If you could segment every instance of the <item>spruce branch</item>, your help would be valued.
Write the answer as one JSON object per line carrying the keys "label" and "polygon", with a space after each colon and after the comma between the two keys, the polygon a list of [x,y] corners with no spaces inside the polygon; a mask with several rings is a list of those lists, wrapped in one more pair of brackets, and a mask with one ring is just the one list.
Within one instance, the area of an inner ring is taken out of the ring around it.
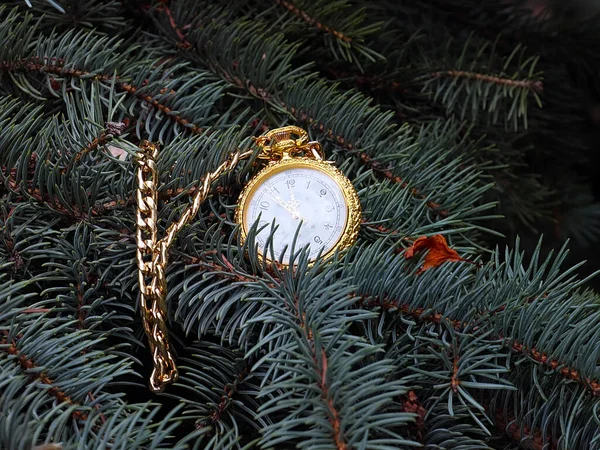
{"label": "spruce branch", "polygon": [[[445,316],[441,312],[433,311],[427,307],[402,304],[400,300],[394,299],[373,297],[361,293],[359,303],[369,308],[380,308],[386,311],[403,314],[421,322],[436,324],[450,324],[457,332],[465,332],[468,328],[474,331],[481,331],[483,325],[474,326],[468,323]],[[529,348],[513,339],[498,335],[491,338],[502,340],[507,348],[517,355],[524,355],[534,361],[551,369],[555,373],[569,380],[573,380],[580,384],[594,396],[600,396],[600,382],[589,378],[583,378],[576,369],[550,357],[545,353],[541,352],[535,348]],[[489,312],[482,312],[478,318],[484,318]],[[478,319],[476,315],[473,319],[476,323]],[[493,313],[500,313],[499,309]]]}
{"label": "spruce branch", "polygon": [[513,87],[523,88],[534,92],[540,95],[543,91],[543,84],[541,80],[533,80],[529,79],[517,80],[483,74],[458,70],[449,70],[445,71],[435,72],[429,74],[433,77],[440,78],[440,77],[463,78],[475,80]]}
{"label": "spruce branch", "polygon": [[295,6],[292,1],[284,0],[275,0],[276,3],[287,9],[287,10],[301,19],[311,26],[315,26],[319,30],[332,35],[338,39],[346,43],[350,43],[354,40],[351,37],[346,35],[341,32],[331,28],[329,26],[325,25],[309,15],[309,14]]}
{"label": "spruce branch", "polygon": [[[68,63],[63,60],[57,60],[51,57],[33,57],[29,59],[17,61],[3,61],[0,70],[7,72],[29,72],[34,73],[39,72],[80,79],[91,79],[110,83],[114,80],[116,86],[119,90],[128,94],[151,105],[163,113],[167,117],[182,126],[188,131],[194,134],[201,134],[205,132],[205,129],[201,128],[179,114],[173,113],[172,109],[164,102],[159,101],[158,98],[147,93],[138,86],[133,85],[129,82],[123,80],[118,76],[80,70],[64,67]],[[159,94],[164,94],[168,91],[162,87]]]}
{"label": "spruce branch", "polygon": [[74,420],[83,421],[88,420],[88,414],[77,409],[83,409],[82,405],[78,404],[71,399],[68,395],[58,388],[55,384],[43,371],[39,371],[33,360],[21,352],[17,346],[18,338],[10,338],[8,332],[3,330],[0,334],[0,348],[9,355],[15,358],[22,369],[31,379],[48,386],[47,393],[55,398],[61,403],[65,403],[75,407],[71,414]]}
{"label": "spruce branch", "polygon": [[[357,153],[354,145],[350,143],[342,136],[337,134],[331,129],[327,129],[323,123],[308,115],[299,111],[294,107],[288,107],[289,111],[296,119],[299,123],[306,123],[312,128],[335,142],[338,148],[344,149],[353,153]],[[409,189],[412,195],[418,199],[423,199],[427,196],[417,189],[413,187],[400,176],[396,175],[382,163],[376,160],[365,152],[358,153],[361,161],[365,166],[389,180],[400,185],[404,189]],[[433,201],[429,201],[425,204],[443,218],[448,217],[449,211],[443,209],[440,205]],[[282,104],[284,108],[287,106]]]}
{"label": "spruce branch", "polygon": [[[214,424],[222,420],[222,416],[224,412],[228,406],[231,402],[234,396],[237,392],[240,386],[245,380],[248,375],[248,367],[245,367],[236,377],[231,384],[225,385],[224,389],[219,402],[216,406],[213,412],[210,417],[210,421]],[[199,424],[197,427],[201,427]]]}
{"label": "spruce branch", "polygon": [[472,36],[462,45],[462,50],[458,58],[452,61],[448,55],[457,53],[451,49],[454,44],[452,38],[441,48],[445,53],[438,53],[439,59],[431,60],[425,58],[421,70],[425,73],[415,79],[424,81],[423,92],[427,93],[433,101],[444,106],[449,114],[455,114],[463,120],[468,117],[472,121],[477,122],[480,111],[485,113],[487,122],[493,124],[501,122],[517,131],[521,122],[527,128],[529,96],[541,107],[540,94],[544,91],[540,73],[536,68],[539,58],[528,55],[527,49],[520,45],[516,46],[508,56],[502,57],[497,54],[496,44],[485,41],[480,41]]}
{"label": "spruce branch", "polygon": [[519,426],[515,418],[507,414],[503,411],[497,410],[494,417],[497,427],[502,430],[509,437],[515,442],[520,444],[525,443],[532,450],[555,450],[556,446],[552,445],[552,439],[544,438],[539,430],[531,430],[528,426],[523,427]]}
{"label": "spruce branch", "polygon": [[168,1],[162,1],[154,8],[158,12],[164,12],[173,31],[176,35],[179,40],[180,40],[179,47],[184,50],[188,49],[193,45],[188,41],[187,41],[186,37],[182,30],[178,27],[174,17],[169,7]]}

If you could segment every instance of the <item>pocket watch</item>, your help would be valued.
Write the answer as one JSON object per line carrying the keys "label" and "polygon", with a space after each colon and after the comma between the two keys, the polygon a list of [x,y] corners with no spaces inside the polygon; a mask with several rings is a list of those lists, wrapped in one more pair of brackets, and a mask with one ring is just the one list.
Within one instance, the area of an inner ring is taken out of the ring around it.
{"label": "pocket watch", "polygon": [[[361,222],[361,210],[357,193],[349,180],[330,162],[324,160],[322,149],[318,142],[309,142],[307,131],[294,126],[273,129],[255,141],[261,149],[258,158],[269,162],[243,189],[235,213],[236,222],[240,225],[242,243],[246,240],[249,231],[255,223],[259,226],[256,240],[259,245],[259,256],[267,260],[268,239],[272,235],[272,246],[275,259],[289,266],[292,243],[296,240],[296,248],[309,247],[309,260],[314,261],[319,254],[326,257],[355,243]],[[158,212],[158,173],[156,165],[158,145],[142,140],[138,157],[136,201],[137,205],[137,257],[141,315],[152,356],[154,369],[150,377],[150,389],[158,393],[179,377],[168,335],[166,303],[167,287],[166,275],[170,248],[180,231],[197,215],[204,200],[209,196],[212,183],[225,173],[231,172],[241,160],[251,157],[254,151],[235,152],[215,170],[205,175],[190,204],[176,221],[170,224],[162,237],[158,236],[157,220]]]}
{"label": "pocket watch", "polygon": [[[268,161],[267,165],[254,176],[242,190],[236,207],[235,220],[240,229],[242,243],[246,240],[250,229],[256,224],[257,230],[255,237],[260,258],[273,259],[285,265],[289,264],[294,240],[296,250],[308,246],[308,256],[310,263],[320,255],[327,258],[336,251],[345,249],[356,241],[361,221],[361,208],[357,193],[349,179],[329,161],[325,161],[321,145],[317,142],[308,140],[307,131],[295,126],[274,129],[255,139],[256,143],[262,150],[258,157]],[[273,242],[268,242],[271,235]]]}

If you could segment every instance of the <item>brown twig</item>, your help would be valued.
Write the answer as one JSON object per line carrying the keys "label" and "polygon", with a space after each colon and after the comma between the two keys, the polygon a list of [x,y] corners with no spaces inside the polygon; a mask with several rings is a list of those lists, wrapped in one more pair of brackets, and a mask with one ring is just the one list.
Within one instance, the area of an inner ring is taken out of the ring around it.
{"label": "brown twig", "polygon": [[565,364],[550,358],[547,354],[538,350],[534,347],[529,348],[515,340],[510,344],[510,348],[513,352],[526,355],[531,359],[550,368],[564,377],[577,382],[587,388],[595,396],[600,396],[600,382],[587,378],[583,378],[576,369],[569,367]]}
{"label": "brown twig", "polygon": [[495,415],[495,420],[496,424],[499,428],[503,429],[506,434],[507,435],[516,442],[522,443],[533,450],[554,450],[555,446],[551,444],[551,439],[548,439],[548,442],[544,442],[542,435],[539,431],[534,432],[528,427],[523,427],[523,432],[517,422],[509,417],[505,419],[504,414],[502,410],[497,409]]}
{"label": "brown twig", "polygon": [[[215,424],[219,422],[223,413],[229,406],[233,397],[238,391],[239,387],[245,380],[249,373],[249,368],[244,366],[244,369],[238,373],[233,382],[225,385],[219,402],[214,409],[210,417],[210,423]],[[201,422],[195,427],[198,429],[204,428],[206,422]]]}
{"label": "brown twig", "polygon": [[[337,450],[346,450],[349,448],[343,438],[343,434],[341,428],[339,413],[333,402],[333,398],[330,397],[329,392],[329,387],[327,383],[327,371],[328,367],[327,356],[325,350],[321,348],[321,371],[319,383],[322,395],[322,399],[326,402],[329,412],[329,418],[333,431],[334,442]],[[316,357],[315,362],[316,364]]]}
{"label": "brown twig", "polygon": [[539,94],[543,92],[543,83],[539,80],[516,80],[487,75],[471,72],[456,70],[448,70],[446,71],[440,71],[431,73],[430,75],[435,78],[447,77],[456,78],[463,78],[487,82],[506,86],[523,88]]}
{"label": "brown twig", "polygon": [[[60,173],[64,173],[70,169],[86,155],[95,151],[106,144],[115,136],[120,136],[127,126],[125,123],[106,122],[106,130],[102,131],[100,135],[92,140],[88,145],[75,154],[74,154],[69,163],[68,167],[62,168]],[[125,122],[128,122],[127,118]]]}
{"label": "brown twig", "polygon": [[177,25],[175,20],[168,5],[169,1],[162,0],[155,10],[159,11],[163,11],[167,17],[170,25],[180,42],[178,46],[185,50],[192,47],[191,43],[187,40],[184,34],[181,30]]}
{"label": "brown twig", "polygon": [[292,1],[284,0],[275,0],[275,2],[284,7],[289,11],[306,22],[307,23],[312,26],[316,26],[319,30],[332,35],[346,43],[352,42],[352,38],[328,26],[323,24],[316,19],[310,16],[304,11],[295,6]]}
{"label": "brown twig", "polygon": [[[72,164],[74,164],[81,160],[84,156],[96,150],[100,147],[106,144],[110,138],[111,135],[104,130],[98,137],[94,139],[85,147],[74,155],[72,159]],[[63,169],[63,172],[67,170]]]}
{"label": "brown twig", "polygon": [[458,355],[455,355],[454,358],[453,363],[453,367],[451,381],[451,387],[454,393],[458,393],[458,388],[460,385],[460,379],[458,378],[458,374],[459,362],[460,360]]}
{"label": "brown twig", "polygon": [[[76,78],[91,78],[103,81],[110,82],[114,77],[106,74],[95,74],[85,71],[65,68],[62,61],[46,57],[40,63],[40,58],[36,57],[27,59],[9,62],[5,60],[0,67],[0,71],[20,71],[39,72],[41,71],[61,76],[68,76]],[[172,120],[183,126],[189,131],[195,134],[202,134],[205,130],[192,123],[179,115],[171,114],[171,109],[148,94],[140,93],[139,88],[128,83],[115,76],[115,84],[117,88],[150,104],[165,114]]]}
{"label": "brown twig", "polygon": [[[36,366],[33,361],[19,351],[14,340],[9,343],[5,333],[0,336],[0,345],[5,345],[10,344],[7,348],[2,348],[7,354],[15,356],[21,368],[28,374],[30,378],[51,387],[45,391],[56,399],[61,403],[66,403],[73,406],[79,406],[65,393],[55,386],[52,380],[43,372],[36,371]],[[88,417],[87,413],[81,412],[76,410],[72,412],[72,417],[77,420],[86,421]]]}
{"label": "brown twig", "polygon": [[[545,353],[538,350],[534,347],[529,348],[520,343],[516,340],[509,339],[500,335],[495,338],[504,341],[508,348],[515,353],[523,354],[535,361],[553,370],[557,373],[570,380],[576,381],[584,387],[595,396],[600,396],[600,382],[587,378],[583,378],[578,371],[559,361],[553,359]],[[444,322],[449,324],[458,331],[463,331],[468,324],[455,319],[451,319],[435,312],[425,314],[429,309],[402,304],[393,300],[386,298],[382,298],[365,295],[359,295],[359,303],[369,307],[380,307],[386,310],[396,310],[410,316],[419,321],[439,324]],[[479,328],[476,327],[471,330],[475,331]]]}
{"label": "brown twig", "polygon": [[227,278],[235,282],[250,283],[257,281],[250,277],[245,276],[237,272],[230,262],[226,259],[224,255],[220,255],[224,262],[224,266],[216,263],[207,261],[203,259],[194,257],[190,258],[180,258],[187,264],[194,265],[198,265],[204,269],[207,269],[212,272],[220,272],[214,275],[219,275],[224,278]]}

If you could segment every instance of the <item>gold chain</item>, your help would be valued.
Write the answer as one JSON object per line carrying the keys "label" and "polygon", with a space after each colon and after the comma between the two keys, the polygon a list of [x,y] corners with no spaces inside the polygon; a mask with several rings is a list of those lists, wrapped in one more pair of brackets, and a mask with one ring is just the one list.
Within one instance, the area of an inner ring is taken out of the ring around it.
{"label": "gold chain", "polygon": [[[212,183],[225,173],[234,169],[240,161],[251,156],[253,151],[235,152],[214,171],[207,174],[203,181],[202,186],[194,195],[192,203],[184,212],[177,222],[172,223],[167,229],[164,237],[158,241],[157,230],[158,175],[156,164],[158,153],[158,146],[145,140],[140,143],[140,151],[137,156],[138,165],[137,212],[137,257],[140,292],[140,305],[143,324],[148,340],[154,367],[150,380],[150,389],[155,392],[160,392],[169,384],[177,380],[178,374],[168,337],[166,299],[167,290],[166,275],[169,249],[180,230],[196,216],[202,204],[209,194]],[[289,126],[272,130],[254,141],[262,149],[257,158],[274,160],[303,153],[316,159],[323,159],[322,148],[318,142],[309,142],[307,132],[299,127]]]}
{"label": "gold chain", "polygon": [[252,151],[231,153],[230,158],[205,177],[201,188],[194,195],[192,204],[186,209],[178,221],[169,226],[164,237],[158,241],[157,228],[158,175],[156,167],[156,161],[158,154],[158,146],[147,141],[142,141],[138,155],[137,224],[137,259],[139,272],[140,300],[142,320],[152,356],[154,368],[150,380],[151,391],[158,392],[164,390],[165,386],[176,381],[178,377],[178,373],[169,342],[166,314],[166,271],[168,260],[168,252],[179,231],[195,217],[209,193],[211,185],[223,174],[234,169],[240,161],[253,155]]}

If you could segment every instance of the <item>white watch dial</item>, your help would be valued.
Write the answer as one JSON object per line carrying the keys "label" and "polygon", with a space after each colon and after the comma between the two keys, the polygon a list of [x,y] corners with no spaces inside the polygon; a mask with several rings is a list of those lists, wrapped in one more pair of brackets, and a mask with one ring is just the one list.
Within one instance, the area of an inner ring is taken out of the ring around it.
{"label": "white watch dial", "polygon": [[257,233],[256,240],[262,253],[270,257],[269,250],[265,248],[267,239],[272,230],[271,224],[274,223],[277,228],[273,236],[273,248],[275,258],[289,264],[292,243],[297,230],[296,251],[310,244],[309,259],[314,260],[321,249],[324,255],[336,245],[344,231],[348,217],[348,207],[341,189],[337,182],[327,174],[317,169],[306,167],[286,169],[275,173],[265,179],[249,194],[244,213],[244,226],[247,231],[257,221],[261,230]]}

